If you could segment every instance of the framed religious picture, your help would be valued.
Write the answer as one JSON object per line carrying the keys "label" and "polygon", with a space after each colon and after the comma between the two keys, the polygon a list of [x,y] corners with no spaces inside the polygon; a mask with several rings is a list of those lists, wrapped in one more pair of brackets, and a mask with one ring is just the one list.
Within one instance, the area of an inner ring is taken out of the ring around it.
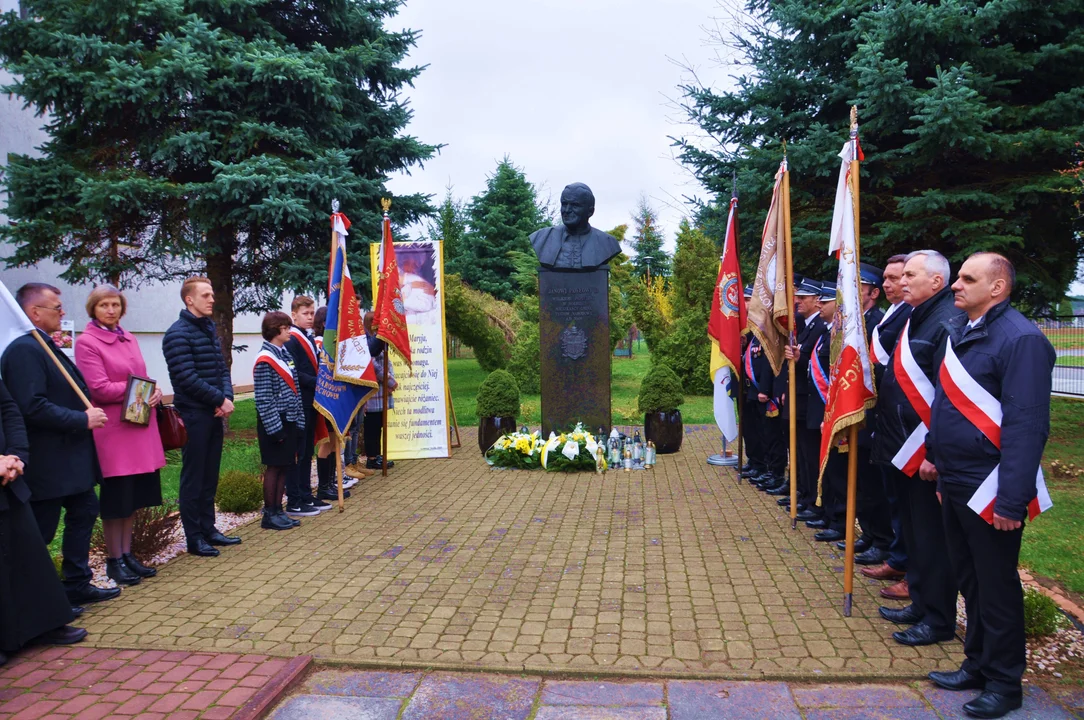
{"label": "framed religious picture", "polygon": [[129,375],[123,408],[122,421],[145,426],[149,425],[151,414],[150,400],[156,388],[156,381],[146,378]]}

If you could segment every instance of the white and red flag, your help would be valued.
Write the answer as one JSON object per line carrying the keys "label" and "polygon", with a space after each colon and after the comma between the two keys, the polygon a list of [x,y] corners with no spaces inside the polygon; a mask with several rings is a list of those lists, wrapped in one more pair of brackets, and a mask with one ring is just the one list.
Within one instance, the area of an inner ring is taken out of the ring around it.
{"label": "white and red flag", "polygon": [[775,375],[781,371],[784,356],[784,347],[787,343],[788,323],[786,260],[782,182],[787,166],[784,158],[776,174],[771,203],[762,234],[761,252],[747,312],[749,329],[759,341]]}
{"label": "white and red flag", "polygon": [[708,333],[712,341],[710,371],[714,387],[714,413],[716,421],[726,441],[731,442],[738,437],[738,428],[734,402],[730,389],[741,362],[741,335],[746,325],[747,315],[740,272],[737,223],[738,197],[733,197],[730,204],[725,241],[709,318]]}
{"label": "white and red flag", "polygon": [[863,159],[855,137],[845,144],[840,154],[841,162],[830,237],[829,254],[838,257],[837,302],[831,337],[832,346],[830,380],[822,431],[820,466],[822,475],[831,448],[848,428],[865,420],[866,411],[875,405],[876,397],[869,347],[866,341],[860,286],[858,236],[854,189],[852,182],[852,161]]}
{"label": "white and red flag", "polygon": [[5,285],[0,281],[0,355],[8,345],[19,337],[34,331],[34,326]]}
{"label": "white and red flag", "polygon": [[[1001,446],[1001,427],[1003,414],[1000,401],[973,379],[956,356],[950,338],[947,342],[945,358],[939,373],[941,386],[947,400],[1000,450]],[[993,523],[994,508],[999,486],[999,463],[988,475],[969,501],[967,505],[989,523]],[[1028,504],[1028,515],[1031,520],[1053,506],[1040,464],[1036,478],[1037,496]]]}

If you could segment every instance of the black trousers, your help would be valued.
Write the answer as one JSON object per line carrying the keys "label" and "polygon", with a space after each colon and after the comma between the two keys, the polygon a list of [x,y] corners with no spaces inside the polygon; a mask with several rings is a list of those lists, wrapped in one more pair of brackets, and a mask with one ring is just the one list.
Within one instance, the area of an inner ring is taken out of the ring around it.
{"label": "black trousers", "polygon": [[86,588],[94,577],[89,565],[89,555],[92,531],[99,512],[98,498],[92,488],[83,492],[58,498],[31,501],[30,505],[43,541],[48,546],[55,537],[63,508],[65,523],[62,539],[62,573],[64,589],[70,594]]}
{"label": "black trousers", "polygon": [[964,647],[966,657],[962,669],[985,678],[987,690],[1003,694],[1019,694],[1026,661],[1023,594],[1017,568],[1024,525],[1014,531],[998,531],[966,505],[975,489],[944,482],[942,510],[947,548],[966,607],[967,625]]}
{"label": "black trousers", "polygon": [[817,489],[821,435],[819,430],[811,430],[804,427],[801,413],[798,414],[799,426],[797,430],[797,442],[798,464],[797,470],[798,490],[798,502],[810,508],[814,508],[817,495]]}
{"label": "black trousers", "polygon": [[848,462],[848,454],[839,452],[834,448],[830,451],[826,464],[822,484],[822,509],[829,528],[845,533]]}
{"label": "black trousers", "polygon": [[857,518],[863,534],[874,547],[888,552],[894,540],[892,521],[888,500],[885,494],[885,484],[884,473],[881,465],[870,462],[871,448],[860,443],[858,451],[858,479]]}
{"label": "black trousers", "polygon": [[901,491],[898,486],[901,481],[910,482],[900,473],[890,474],[884,466],[878,464],[883,479],[885,496],[888,503],[893,537],[892,541],[888,548],[889,557],[886,562],[894,569],[904,572],[908,569],[908,558],[906,544],[902,528]]}
{"label": "black trousers", "polygon": [[196,411],[180,409],[189,440],[182,451],[182,465],[179,487],[179,507],[183,529],[187,540],[192,541],[199,537],[206,537],[215,532],[215,497],[217,489],[223,445],[224,429],[222,419],[214,416],[212,411]]}
{"label": "black trousers", "polygon": [[381,440],[383,425],[383,410],[379,411],[366,411],[363,430],[365,451],[368,458],[372,459],[382,454],[381,444]]}
{"label": "black trousers", "polygon": [[286,483],[286,493],[288,505],[295,507],[305,503],[310,503],[314,500],[311,490],[311,477],[315,440],[316,411],[311,402],[303,402],[305,408],[305,424],[304,435],[298,455],[298,460],[294,472],[287,476]]}
{"label": "black trousers", "polygon": [[746,396],[743,402],[741,420],[741,430],[745,454],[748,459],[749,464],[759,471],[767,469],[765,458],[765,436],[764,432],[763,415],[758,409],[759,404],[755,399],[751,400]]}
{"label": "black trousers", "polygon": [[771,417],[761,414],[760,418],[764,448],[764,460],[767,470],[778,476],[783,477],[786,471],[787,455],[789,448],[789,439],[787,422],[781,414]]}
{"label": "black trousers", "polygon": [[923,622],[939,633],[955,630],[957,583],[948,554],[942,509],[936,495],[936,482],[923,481],[920,477],[909,478],[892,465],[884,465],[885,473],[896,476],[901,512],[901,523],[909,554],[907,577],[911,602]]}

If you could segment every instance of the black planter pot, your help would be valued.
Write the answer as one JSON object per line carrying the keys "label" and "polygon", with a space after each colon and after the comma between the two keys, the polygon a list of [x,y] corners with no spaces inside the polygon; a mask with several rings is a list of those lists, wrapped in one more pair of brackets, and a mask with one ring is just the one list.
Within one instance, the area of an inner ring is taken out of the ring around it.
{"label": "black planter pot", "polygon": [[644,417],[645,441],[654,441],[657,454],[665,454],[674,453],[680,450],[683,439],[683,424],[680,410],[646,413]]}
{"label": "black planter pot", "polygon": [[483,454],[504,434],[515,432],[517,429],[515,417],[506,416],[502,417],[479,417],[478,436],[479,449]]}

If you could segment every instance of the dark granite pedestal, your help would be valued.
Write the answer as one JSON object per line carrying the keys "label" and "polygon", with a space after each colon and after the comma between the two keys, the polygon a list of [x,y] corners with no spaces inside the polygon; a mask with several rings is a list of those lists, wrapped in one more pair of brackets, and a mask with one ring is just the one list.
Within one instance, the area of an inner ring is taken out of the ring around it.
{"label": "dark granite pedestal", "polygon": [[611,361],[608,304],[608,268],[585,272],[551,271],[541,267],[539,276],[540,314],[542,435],[546,438],[551,430],[562,431],[581,421],[586,429],[596,433],[600,426],[608,433],[611,425]]}

